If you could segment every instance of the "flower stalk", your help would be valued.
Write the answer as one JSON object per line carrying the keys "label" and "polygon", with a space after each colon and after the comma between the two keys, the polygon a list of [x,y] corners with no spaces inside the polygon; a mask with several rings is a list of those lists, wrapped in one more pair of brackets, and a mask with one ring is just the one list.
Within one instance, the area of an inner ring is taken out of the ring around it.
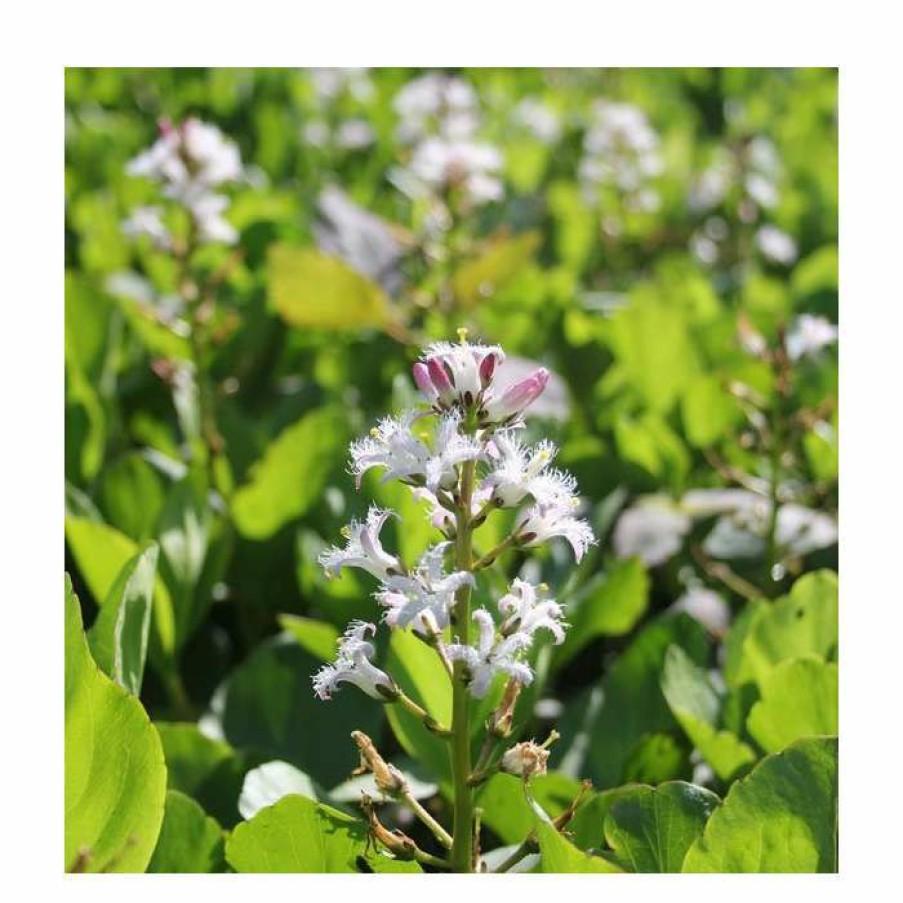
{"label": "flower stalk", "polygon": [[[398,858],[412,859],[438,869],[472,873],[482,869],[480,847],[481,815],[474,805],[474,788],[500,769],[520,776],[526,785],[546,768],[549,743],[522,742],[508,748],[520,689],[534,681],[534,672],[527,655],[540,631],[550,635],[555,643],[563,643],[566,625],[562,606],[548,595],[549,587],[513,577],[507,593],[494,602],[480,597],[477,579],[507,548],[529,549],[560,536],[568,541],[578,562],[594,539],[588,524],[574,516],[578,505],[574,477],[549,466],[557,451],[550,441],[529,448],[517,440],[525,409],[544,390],[550,375],[543,368],[508,389],[494,384],[504,354],[499,347],[470,344],[463,329],[458,344],[436,343],[414,367],[413,377],[429,407],[382,419],[366,438],[352,442],[350,468],[359,489],[363,475],[374,467],[409,487],[417,500],[428,502],[430,521],[443,537],[412,566],[384,547],[379,533],[393,512],[371,506],[365,519],[353,521],[343,532],[347,544],[325,550],[318,559],[330,577],[346,567],[358,568],[380,582],[374,597],[384,611],[382,621],[391,630],[410,630],[435,653],[450,680],[452,724],[442,724],[418,701],[409,696],[393,675],[375,665],[377,625],[354,620],[339,641],[337,658],[314,675],[314,690],[321,699],[330,699],[340,685],[347,682],[381,703],[400,705],[448,744],[453,800],[450,831],[411,793],[402,774],[383,761],[366,736],[355,732],[366,770],[372,770],[383,793],[409,808],[448,855],[447,860],[421,850],[409,836],[384,828],[367,800],[363,801],[372,839]],[[475,554],[475,534],[496,509],[518,509],[513,530],[481,558]],[[483,726],[475,725],[472,700],[484,697],[505,678],[501,700]],[[483,740],[474,765],[472,744]],[[432,437],[425,418],[436,418]]]}

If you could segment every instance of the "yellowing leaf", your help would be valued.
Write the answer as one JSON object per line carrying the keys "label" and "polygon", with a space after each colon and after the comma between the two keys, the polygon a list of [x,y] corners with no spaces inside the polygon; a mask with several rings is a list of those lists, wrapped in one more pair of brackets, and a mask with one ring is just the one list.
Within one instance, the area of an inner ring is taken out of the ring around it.
{"label": "yellowing leaf", "polygon": [[515,236],[506,236],[493,240],[481,255],[462,264],[452,276],[452,285],[456,299],[461,306],[470,307],[482,298],[488,297],[518,274],[523,267],[529,262],[540,243],[540,234],[534,230]]}
{"label": "yellowing leaf", "polygon": [[270,251],[268,282],[270,304],[290,326],[341,330],[385,326],[391,319],[390,301],[379,286],[341,261],[312,248],[299,248],[279,244]]}

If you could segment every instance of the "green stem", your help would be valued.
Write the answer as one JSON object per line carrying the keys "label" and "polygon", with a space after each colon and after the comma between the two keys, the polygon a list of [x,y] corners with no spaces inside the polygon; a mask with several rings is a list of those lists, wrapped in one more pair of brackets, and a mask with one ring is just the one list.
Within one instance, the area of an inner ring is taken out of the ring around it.
{"label": "green stem", "polygon": [[[473,799],[469,779],[471,771],[470,728],[470,698],[465,679],[464,663],[458,660],[454,666],[451,761],[454,789],[454,821],[451,860],[456,871],[473,872]],[[475,476],[475,461],[467,461],[462,466],[460,505],[456,513],[457,527],[455,551],[456,570],[472,571],[473,562],[471,509]],[[460,643],[469,643],[471,587],[467,585],[459,589],[456,596],[455,621]]]}

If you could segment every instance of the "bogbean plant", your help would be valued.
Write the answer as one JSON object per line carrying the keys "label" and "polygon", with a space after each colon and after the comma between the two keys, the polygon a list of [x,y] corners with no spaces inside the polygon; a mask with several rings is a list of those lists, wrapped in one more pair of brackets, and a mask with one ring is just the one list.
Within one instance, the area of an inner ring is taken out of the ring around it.
{"label": "bogbean plant", "polygon": [[[534,679],[527,653],[544,638],[561,644],[567,625],[562,606],[551,597],[549,587],[514,578],[506,594],[493,602],[482,591],[480,578],[508,549],[530,549],[561,536],[569,543],[578,562],[595,539],[588,524],[575,515],[579,505],[574,477],[552,466],[557,448],[547,440],[530,447],[519,440],[525,410],[544,391],[549,375],[543,367],[502,392],[493,381],[504,354],[500,347],[470,343],[462,328],[459,342],[431,344],[414,368],[414,378],[427,403],[424,408],[381,420],[368,437],[351,444],[351,469],[359,488],[362,475],[374,467],[406,485],[426,506],[439,538],[412,567],[383,546],[379,533],[393,513],[373,506],[363,521],[353,521],[345,530],[346,545],[325,550],[319,561],[331,575],[347,567],[366,571],[380,583],[374,596],[388,630],[410,630],[434,651],[447,675],[453,700],[451,724],[440,724],[408,695],[399,678],[374,664],[376,624],[353,620],[339,642],[338,657],[313,676],[314,693],[328,701],[342,683],[352,684],[379,703],[402,706],[447,743],[454,791],[453,824],[444,828],[413,799],[402,773],[384,761],[367,736],[356,731],[354,738],[362,753],[362,767],[373,772],[379,789],[410,807],[444,849],[440,857],[421,849],[404,833],[387,831],[365,799],[372,836],[393,854],[460,873],[481,870],[474,802],[475,788],[500,769],[528,781],[545,770],[554,731],[542,745],[532,740],[509,745],[519,692]],[[485,722],[479,756],[472,758],[474,699],[483,699],[497,680],[506,682],[500,703]],[[517,509],[511,530],[500,543],[480,554],[479,530],[498,509]]]}

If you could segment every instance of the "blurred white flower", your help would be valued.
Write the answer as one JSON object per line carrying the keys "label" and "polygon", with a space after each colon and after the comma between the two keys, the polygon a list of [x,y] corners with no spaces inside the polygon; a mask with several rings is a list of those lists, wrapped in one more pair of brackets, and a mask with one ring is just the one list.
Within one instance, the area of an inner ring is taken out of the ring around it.
{"label": "blurred white flower", "polygon": [[593,199],[596,185],[611,185],[620,190],[629,206],[643,210],[657,209],[658,197],[648,183],[662,172],[662,163],[659,153],[659,137],[642,110],[630,104],[604,101],[594,103],[591,122],[584,136],[583,156],[578,167],[578,176],[588,200]]}
{"label": "blurred white flower", "polygon": [[533,97],[526,97],[518,103],[514,110],[513,116],[515,123],[524,127],[537,139],[548,146],[557,142],[561,135],[561,123],[559,115],[550,107],[537,98]]}
{"label": "blurred white flower", "polygon": [[408,166],[409,171],[423,194],[441,194],[454,187],[460,188],[469,202],[476,206],[501,199],[503,195],[503,184],[500,177],[503,161],[499,150],[491,145],[465,140],[452,140],[435,137],[427,139],[416,146]]}
{"label": "blurred white flower", "polygon": [[351,150],[358,150],[368,147],[373,144],[375,137],[373,129],[367,121],[357,118],[353,118],[342,121],[336,130],[335,137],[336,144],[342,149]]}
{"label": "blurred white flower", "polygon": [[365,102],[373,97],[374,87],[366,68],[360,67],[326,67],[309,69],[309,74],[317,99],[322,103],[329,103],[336,100],[341,94],[347,93],[360,102]]}
{"label": "blurred white flower", "polygon": [[189,208],[194,217],[200,240],[204,242],[222,242],[228,244],[236,243],[238,236],[237,231],[223,216],[229,205],[229,199],[221,194],[203,194],[190,204]]}
{"label": "blurred white flower", "polygon": [[730,607],[722,595],[702,585],[690,586],[669,608],[674,612],[684,612],[704,626],[714,637],[720,637],[726,634],[731,622],[731,612]]}
{"label": "blurred white flower", "polygon": [[773,262],[784,265],[790,265],[797,259],[798,253],[797,244],[791,236],[773,225],[768,224],[761,227],[757,230],[755,238],[757,246],[764,257]]}
{"label": "blurred white flower", "polygon": [[614,529],[613,542],[618,558],[637,556],[650,566],[656,566],[668,560],[681,549],[684,537],[689,533],[692,523],[691,518],[675,506],[670,500],[655,496],[651,496],[640,500],[621,514]]}
{"label": "blurred white flower", "polygon": [[318,148],[324,148],[329,145],[331,138],[331,131],[328,124],[323,119],[312,119],[304,123],[301,130],[301,143]]}
{"label": "blurred white flower", "polygon": [[151,148],[135,157],[126,167],[130,175],[148,178],[161,184],[164,196],[184,206],[193,216],[201,241],[235,242],[238,234],[222,217],[229,204],[227,197],[214,193],[216,187],[237,181],[244,176],[238,146],[225,137],[218,127],[190,117],[178,126],[162,121],[160,136]]}
{"label": "blurred white flower", "polygon": [[126,220],[122,224],[122,232],[130,238],[145,237],[151,239],[155,246],[161,249],[170,249],[172,242],[171,236],[163,221],[163,210],[157,206],[141,206],[134,209]]}
{"label": "blurred white flower", "polygon": [[824,348],[836,342],[839,334],[838,328],[824,317],[807,314],[801,314],[792,323],[786,335],[786,345],[787,353],[793,361],[809,356],[815,356]]}
{"label": "blurred white flower", "polygon": [[461,140],[474,136],[479,124],[477,94],[471,85],[459,78],[438,74],[427,74],[408,82],[394,98],[393,106],[400,119],[398,130],[399,139],[404,143],[414,143],[430,136],[440,136],[452,140]]}

